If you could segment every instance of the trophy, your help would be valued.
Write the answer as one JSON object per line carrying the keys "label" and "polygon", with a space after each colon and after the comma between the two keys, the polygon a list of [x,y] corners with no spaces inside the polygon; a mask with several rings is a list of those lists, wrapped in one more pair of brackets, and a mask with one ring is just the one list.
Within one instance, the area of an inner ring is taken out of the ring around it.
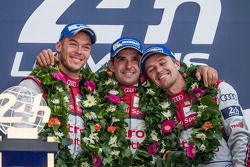
{"label": "trophy", "polygon": [[[57,150],[57,143],[49,138],[47,140],[51,142],[45,142],[38,139],[38,134],[43,128],[48,121],[50,117],[51,112],[45,101],[42,97],[42,94],[37,94],[34,90],[21,86],[14,86],[7,89],[2,93],[0,95],[0,129],[7,137],[6,139],[1,136],[0,147],[0,167],[5,166],[38,166],[41,164],[40,166],[45,166],[54,167],[54,154]],[[44,162],[31,162],[34,161],[41,161],[41,159],[47,159],[47,165],[45,165]],[[42,158],[39,158],[39,153],[43,153]],[[43,156],[45,152],[47,156]],[[25,157],[26,152],[27,156]],[[23,157],[19,157],[22,155]]]}

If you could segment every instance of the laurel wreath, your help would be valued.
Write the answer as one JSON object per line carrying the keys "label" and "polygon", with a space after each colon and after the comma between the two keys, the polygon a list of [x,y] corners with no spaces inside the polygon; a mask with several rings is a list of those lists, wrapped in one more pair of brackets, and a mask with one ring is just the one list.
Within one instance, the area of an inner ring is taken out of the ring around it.
{"label": "laurel wreath", "polygon": [[[51,110],[51,114],[49,122],[39,134],[39,138],[46,141],[48,136],[55,136],[57,140],[59,152],[56,156],[55,162],[55,166],[60,167],[77,166],[81,166],[84,161],[82,155],[78,155],[77,157],[73,159],[69,151],[68,146],[73,143],[70,142],[67,124],[69,112],[69,102],[70,98],[69,91],[69,87],[65,84],[59,79],[55,78],[52,74],[61,74],[57,63],[55,65],[49,68],[45,68],[39,67],[33,70],[30,75],[37,78],[41,81],[43,90],[46,94],[45,99],[47,103]],[[80,84],[81,86],[87,80],[94,80],[94,76],[89,69],[82,69],[81,73],[81,77]],[[81,88],[82,93],[87,95],[91,91],[83,86]]]}
{"label": "laurel wreath", "polygon": [[128,117],[126,112],[127,105],[121,101],[122,95],[122,91],[118,84],[114,79],[107,77],[105,71],[98,73],[97,78],[98,81],[96,94],[97,92],[99,99],[95,106],[90,109],[83,106],[84,108],[84,123],[85,129],[83,134],[82,145],[83,151],[84,149],[83,157],[85,157],[85,161],[81,166],[93,166],[97,167],[102,165],[105,166],[118,166],[123,163],[123,160],[131,154],[128,148],[128,141],[126,138],[126,130],[127,124],[124,120]]}

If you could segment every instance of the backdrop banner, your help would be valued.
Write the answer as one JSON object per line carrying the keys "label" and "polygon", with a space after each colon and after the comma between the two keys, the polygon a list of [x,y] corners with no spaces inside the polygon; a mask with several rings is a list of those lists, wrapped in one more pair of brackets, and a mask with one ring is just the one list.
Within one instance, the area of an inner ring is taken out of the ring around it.
{"label": "backdrop banner", "polygon": [[189,64],[205,64],[214,67],[218,70],[220,78],[230,83],[237,90],[241,105],[245,110],[250,109],[249,92],[250,94],[250,76],[248,71],[250,64],[250,0],[244,0],[239,1],[231,0],[120,0],[28,0],[16,1],[10,0],[1,2],[0,9],[0,55],[1,59],[0,64],[0,92],[14,85],[18,84],[22,77],[27,76],[32,69],[36,56],[41,50],[51,48],[55,52],[54,45],[58,40],[60,32],[65,25],[71,22],[84,22],[94,29],[97,35],[97,44],[93,47],[92,54],[87,65],[93,71],[97,71],[109,58],[109,52],[110,44],[118,38],[124,36],[134,37],[141,40],[145,48],[153,44],[164,44],[175,53],[176,58]]}

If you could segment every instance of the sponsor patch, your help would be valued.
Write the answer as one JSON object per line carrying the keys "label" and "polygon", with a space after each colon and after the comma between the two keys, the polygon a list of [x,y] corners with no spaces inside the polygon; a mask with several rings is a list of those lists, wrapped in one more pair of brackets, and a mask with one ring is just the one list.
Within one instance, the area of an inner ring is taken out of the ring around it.
{"label": "sponsor patch", "polygon": [[227,119],[231,117],[238,116],[243,116],[241,109],[239,106],[232,106],[228,107],[224,109],[221,111],[223,115],[224,119]]}
{"label": "sponsor patch", "polygon": [[181,100],[183,100],[184,96],[183,98],[183,95],[177,95],[179,96],[174,96],[176,97],[171,98],[171,102],[175,103]]}
{"label": "sponsor patch", "polygon": [[221,102],[222,101],[233,100],[237,101],[238,100],[237,95],[233,93],[228,93],[230,94],[222,94],[220,97]]}
{"label": "sponsor patch", "polygon": [[191,106],[186,106],[188,107],[183,107],[183,110],[185,118],[196,113],[197,112],[193,112],[191,109]]}
{"label": "sponsor patch", "polygon": [[241,121],[237,121],[235,122],[229,126],[233,129],[238,128],[243,128],[243,122]]}

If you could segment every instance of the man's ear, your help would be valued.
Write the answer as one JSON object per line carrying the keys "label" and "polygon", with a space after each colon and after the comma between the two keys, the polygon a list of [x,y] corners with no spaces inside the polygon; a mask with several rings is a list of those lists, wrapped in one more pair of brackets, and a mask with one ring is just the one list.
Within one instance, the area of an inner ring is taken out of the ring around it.
{"label": "man's ear", "polygon": [[180,68],[180,62],[178,60],[174,60],[176,61],[174,62],[176,67],[178,70],[179,72]]}
{"label": "man's ear", "polygon": [[62,43],[61,42],[57,42],[55,46],[57,53],[59,53],[59,56],[62,50]]}
{"label": "man's ear", "polygon": [[114,64],[113,60],[109,60],[108,65],[110,71],[114,72]]}

